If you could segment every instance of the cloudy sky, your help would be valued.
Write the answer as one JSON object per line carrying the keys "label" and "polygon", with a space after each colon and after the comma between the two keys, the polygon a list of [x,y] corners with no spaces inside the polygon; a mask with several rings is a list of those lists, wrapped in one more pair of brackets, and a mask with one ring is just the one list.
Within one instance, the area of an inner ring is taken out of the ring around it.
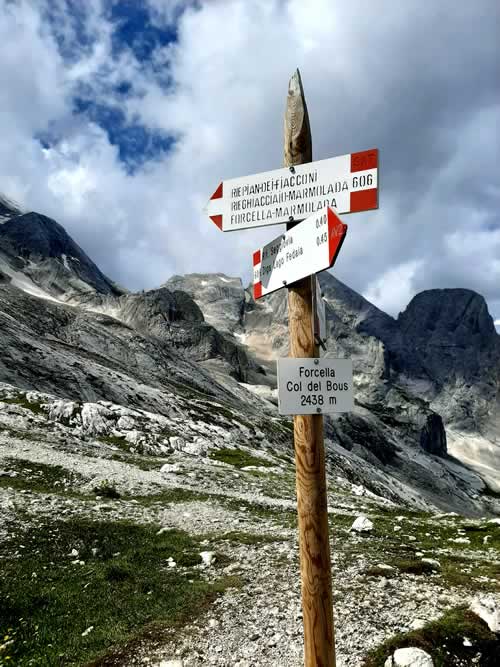
{"label": "cloudy sky", "polygon": [[343,217],[350,229],[333,273],[387,312],[396,315],[419,290],[442,287],[468,287],[484,295],[493,318],[500,324],[500,109],[499,42],[500,6],[497,0],[402,0],[197,0],[0,0],[0,191],[28,210],[36,210],[56,218],[109,276],[130,289],[156,287],[174,273],[223,272],[250,280],[252,250],[279,234],[279,227],[222,234],[201,210],[220,180],[280,168],[283,158],[283,119],[289,76],[300,67],[311,121],[314,160],[375,147],[380,148],[380,209]]}

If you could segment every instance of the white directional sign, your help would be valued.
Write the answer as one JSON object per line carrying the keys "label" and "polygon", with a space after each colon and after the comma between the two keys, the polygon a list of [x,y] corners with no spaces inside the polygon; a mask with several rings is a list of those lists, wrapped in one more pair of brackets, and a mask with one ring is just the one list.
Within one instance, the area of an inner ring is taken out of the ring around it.
{"label": "white directional sign", "polygon": [[322,351],[326,349],[325,343],[327,338],[326,317],[326,313],[325,302],[322,296],[321,288],[318,276],[312,276],[313,282],[312,298],[313,304],[313,334],[316,342],[320,349],[320,356],[322,356]]}
{"label": "white directional sign", "polygon": [[281,415],[300,415],[354,411],[352,364],[352,359],[333,359],[329,358],[317,359],[284,358],[278,360],[278,389],[279,411]]}
{"label": "white directional sign", "polygon": [[330,207],[323,211],[311,216],[254,253],[253,257],[254,271],[253,275],[254,293],[254,299],[259,298],[309,275],[315,274],[332,266],[337,256],[344,239],[347,229],[347,225],[343,224]]}
{"label": "white directional sign", "polygon": [[339,213],[349,213],[378,208],[378,148],[346,155],[230,180],[220,183],[208,202],[205,210],[213,222],[224,232],[301,220],[329,206]]}

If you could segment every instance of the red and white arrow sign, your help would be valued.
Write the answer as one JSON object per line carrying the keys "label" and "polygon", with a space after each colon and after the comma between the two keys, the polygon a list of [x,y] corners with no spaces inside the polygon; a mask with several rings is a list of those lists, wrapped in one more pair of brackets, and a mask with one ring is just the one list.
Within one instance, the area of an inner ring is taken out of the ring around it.
{"label": "red and white arrow sign", "polygon": [[307,276],[320,272],[333,266],[342,245],[347,229],[332,209],[328,207],[325,211],[311,216],[254,253],[253,258],[254,270],[253,274],[254,300]]}
{"label": "red and white arrow sign", "polygon": [[378,148],[314,162],[229,180],[220,183],[204,210],[221,231],[232,231],[301,220],[329,206],[338,213],[349,213],[378,208]]}

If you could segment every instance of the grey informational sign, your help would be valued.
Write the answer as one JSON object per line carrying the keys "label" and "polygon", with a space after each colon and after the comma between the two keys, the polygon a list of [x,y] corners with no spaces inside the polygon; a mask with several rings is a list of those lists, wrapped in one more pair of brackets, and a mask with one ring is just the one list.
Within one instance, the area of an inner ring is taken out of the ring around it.
{"label": "grey informational sign", "polygon": [[354,411],[352,360],[327,358],[318,359],[284,358],[278,360],[278,387],[279,413],[285,415],[299,415],[344,412]]}

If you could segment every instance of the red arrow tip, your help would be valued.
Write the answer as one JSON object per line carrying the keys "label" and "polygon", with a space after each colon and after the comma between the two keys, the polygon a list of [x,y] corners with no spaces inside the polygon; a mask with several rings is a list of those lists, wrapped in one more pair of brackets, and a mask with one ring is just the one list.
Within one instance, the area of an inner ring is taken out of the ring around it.
{"label": "red arrow tip", "polygon": [[221,182],[216,190],[210,198],[211,200],[221,198],[223,198],[223,182]]}
{"label": "red arrow tip", "polygon": [[216,215],[212,216],[209,216],[210,218],[218,228],[222,231],[222,227],[223,223],[222,218],[224,217],[221,215]]}
{"label": "red arrow tip", "polygon": [[334,211],[328,207],[328,220],[329,242],[329,250],[330,268],[334,264],[344,240],[348,227],[347,225],[343,223]]}

